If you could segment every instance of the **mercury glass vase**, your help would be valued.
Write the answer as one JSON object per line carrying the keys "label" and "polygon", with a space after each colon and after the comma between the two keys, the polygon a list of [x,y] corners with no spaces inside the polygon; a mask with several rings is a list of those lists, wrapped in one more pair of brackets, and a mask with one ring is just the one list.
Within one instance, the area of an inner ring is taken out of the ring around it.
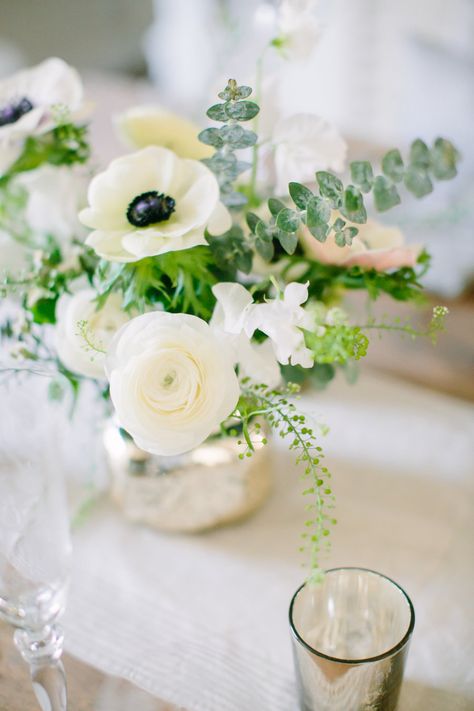
{"label": "mercury glass vase", "polygon": [[144,523],[159,529],[171,532],[195,533],[237,521],[251,514],[267,499],[271,486],[270,447],[258,441],[252,457],[241,459],[237,456],[241,450],[236,437],[212,437],[190,452],[176,456],[161,456],[150,454],[138,448],[127,433],[111,420],[106,423],[103,436],[107,462],[111,478],[111,495],[129,520]]}

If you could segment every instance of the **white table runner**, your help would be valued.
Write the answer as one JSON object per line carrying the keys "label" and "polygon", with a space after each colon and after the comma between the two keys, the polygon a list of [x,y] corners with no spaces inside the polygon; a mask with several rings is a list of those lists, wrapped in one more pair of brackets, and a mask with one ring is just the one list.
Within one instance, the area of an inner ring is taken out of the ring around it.
{"label": "white table runner", "polygon": [[[187,711],[294,711],[296,705],[287,617],[289,598],[305,576],[298,547],[304,519],[302,485],[289,454],[279,444],[275,458],[275,488],[271,499],[256,516],[239,525],[197,536],[172,536],[127,523],[108,502],[97,509],[75,535],[74,571],[68,610],[64,621],[67,651],[105,671],[123,677]],[[338,520],[327,565],[359,565],[373,568],[394,577],[412,597],[418,617],[399,711],[468,711],[474,709],[474,578],[472,548],[473,536],[474,409],[469,405],[398,382],[366,375],[355,388],[340,382],[325,393],[303,397],[301,405],[324,419],[332,427],[325,444],[338,501]]]}

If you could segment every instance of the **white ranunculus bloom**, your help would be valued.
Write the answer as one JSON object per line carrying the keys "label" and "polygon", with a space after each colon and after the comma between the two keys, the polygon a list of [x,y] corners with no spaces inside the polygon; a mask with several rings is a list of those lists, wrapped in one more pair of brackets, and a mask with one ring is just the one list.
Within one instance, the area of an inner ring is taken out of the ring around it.
{"label": "white ranunculus bloom", "polygon": [[201,130],[193,122],[183,117],[168,111],[159,106],[145,106],[134,107],[117,116],[116,123],[119,134],[122,139],[129,148],[138,149],[151,145],[156,145],[168,148],[176,153],[179,157],[198,160],[213,155],[213,148],[200,142],[197,137]]}
{"label": "white ranunculus bloom", "polygon": [[312,53],[321,33],[321,25],[315,14],[318,0],[281,0],[278,10],[277,22],[283,49],[290,59],[299,60],[306,60]]}
{"label": "white ranunculus bloom", "polygon": [[[106,351],[115,333],[129,320],[129,316],[121,307],[121,298],[119,294],[114,293],[110,295],[102,308],[98,309],[95,301],[96,293],[93,289],[84,289],[72,295],[63,295],[60,299],[57,306],[57,321],[55,329],[55,345],[59,359],[72,372],[88,377],[97,378],[105,378],[104,364]],[[80,322],[86,322],[85,329],[87,341],[84,337],[84,331],[79,327]],[[87,340],[95,347],[88,346]]]}
{"label": "white ranunculus bloom", "polygon": [[207,243],[203,235],[206,228],[213,234],[225,232],[231,225],[230,215],[219,199],[219,186],[213,173],[200,161],[180,158],[170,150],[156,146],[150,146],[141,150],[114,160],[105,171],[94,177],[89,187],[89,207],[81,211],[80,218],[83,223],[93,229],[86,242],[105,260],[121,262],[132,262],[148,257],[185,249]]}
{"label": "white ranunculus bloom", "polygon": [[57,166],[45,165],[35,170],[22,173],[14,180],[28,191],[28,197],[25,214],[26,221],[34,233],[40,237],[53,236],[64,246],[73,238],[83,234],[84,228],[79,221],[77,216],[78,210],[86,203],[86,177],[83,171],[64,166]]}
{"label": "white ranunculus bloom", "polygon": [[19,72],[6,79],[0,80],[0,173],[4,173],[22,152],[25,139],[29,136],[41,134],[51,130],[56,124],[54,113],[56,107],[66,107],[72,121],[83,118],[84,113],[82,81],[76,70],[58,58],[50,58],[33,67]]}
{"label": "white ranunculus bloom", "polygon": [[241,284],[224,282],[214,286],[212,290],[223,313],[222,325],[226,332],[232,334],[240,334],[244,332],[250,339],[257,329],[266,334],[270,340],[277,360],[282,364],[300,365],[305,368],[313,366],[313,357],[311,352],[305,345],[303,329],[311,329],[313,325],[312,317],[301,306],[308,298],[308,285],[294,282],[287,285],[281,298],[271,299],[264,303],[254,303],[251,294]]}
{"label": "white ranunculus bloom", "polygon": [[110,383],[110,394],[121,426],[131,435],[138,446],[149,452],[161,455],[176,455],[190,450],[204,441],[235,408],[240,394],[239,384],[234,369],[232,354],[205,321],[195,316],[162,312],[152,312],[134,318],[118,332],[110,345],[106,361],[106,370]]}
{"label": "white ranunculus bloom", "polygon": [[293,181],[305,183],[315,181],[315,172],[319,170],[332,170],[338,172],[343,172],[345,166],[347,150],[347,145],[335,127],[314,114],[306,113],[298,113],[283,119],[277,123],[274,130],[272,140],[274,147],[274,158],[276,178],[276,192],[280,195],[286,194],[288,190],[288,182]]}

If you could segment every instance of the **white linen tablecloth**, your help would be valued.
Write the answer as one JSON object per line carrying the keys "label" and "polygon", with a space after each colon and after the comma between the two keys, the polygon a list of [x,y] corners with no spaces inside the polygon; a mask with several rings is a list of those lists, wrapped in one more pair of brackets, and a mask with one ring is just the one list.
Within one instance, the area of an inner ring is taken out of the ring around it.
{"label": "white linen tablecloth", "polygon": [[[279,442],[274,454],[275,484],[271,499],[254,517],[238,525],[195,536],[168,535],[127,523],[110,503],[100,504],[75,534],[74,568],[68,609],[64,621],[67,651],[104,671],[123,677],[163,699],[189,711],[293,711],[297,708],[287,618],[289,599],[306,575],[298,548],[305,515],[301,481],[290,456]],[[334,530],[332,551],[326,560],[327,566],[348,565],[370,567],[391,576],[404,587],[414,602],[417,619],[399,711],[466,711],[474,709],[474,595],[473,542],[474,409],[470,405],[380,376],[365,374],[355,388],[339,382],[323,394],[314,393],[301,398],[301,407],[323,419],[332,428],[324,444],[333,474],[339,523]]]}

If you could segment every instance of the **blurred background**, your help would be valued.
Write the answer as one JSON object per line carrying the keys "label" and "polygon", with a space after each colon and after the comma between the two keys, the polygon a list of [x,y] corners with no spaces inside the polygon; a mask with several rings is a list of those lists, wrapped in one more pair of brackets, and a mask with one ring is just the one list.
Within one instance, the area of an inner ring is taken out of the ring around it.
{"label": "blurred background", "polygon": [[[472,363],[472,296],[474,285],[474,155],[471,149],[474,112],[474,0],[320,0],[314,3],[319,36],[308,56],[286,60],[275,50],[265,51],[263,93],[267,108],[259,125],[298,111],[314,112],[335,123],[350,144],[350,158],[375,157],[394,145],[403,149],[418,135],[428,142],[442,134],[460,147],[463,157],[459,179],[437,186],[434,194],[420,201],[408,199],[383,220],[401,226],[409,241],[426,244],[433,257],[432,268],[424,280],[430,291],[456,309],[451,325],[460,319],[449,345],[452,367],[470,376]],[[185,114],[205,126],[204,112],[230,75],[242,82],[253,83],[256,64],[269,40],[276,35],[277,0],[40,0],[0,0],[0,77],[56,54],[78,68],[84,76],[87,95],[97,104],[91,132],[100,160],[106,161],[123,150],[111,129],[111,116],[133,104],[156,103]],[[386,349],[378,357],[400,369],[399,354]],[[435,378],[455,382],[442,368]],[[466,389],[448,383],[444,389],[464,393]],[[294,0],[295,9],[307,7],[307,0]],[[474,384],[467,389],[474,398]]]}

